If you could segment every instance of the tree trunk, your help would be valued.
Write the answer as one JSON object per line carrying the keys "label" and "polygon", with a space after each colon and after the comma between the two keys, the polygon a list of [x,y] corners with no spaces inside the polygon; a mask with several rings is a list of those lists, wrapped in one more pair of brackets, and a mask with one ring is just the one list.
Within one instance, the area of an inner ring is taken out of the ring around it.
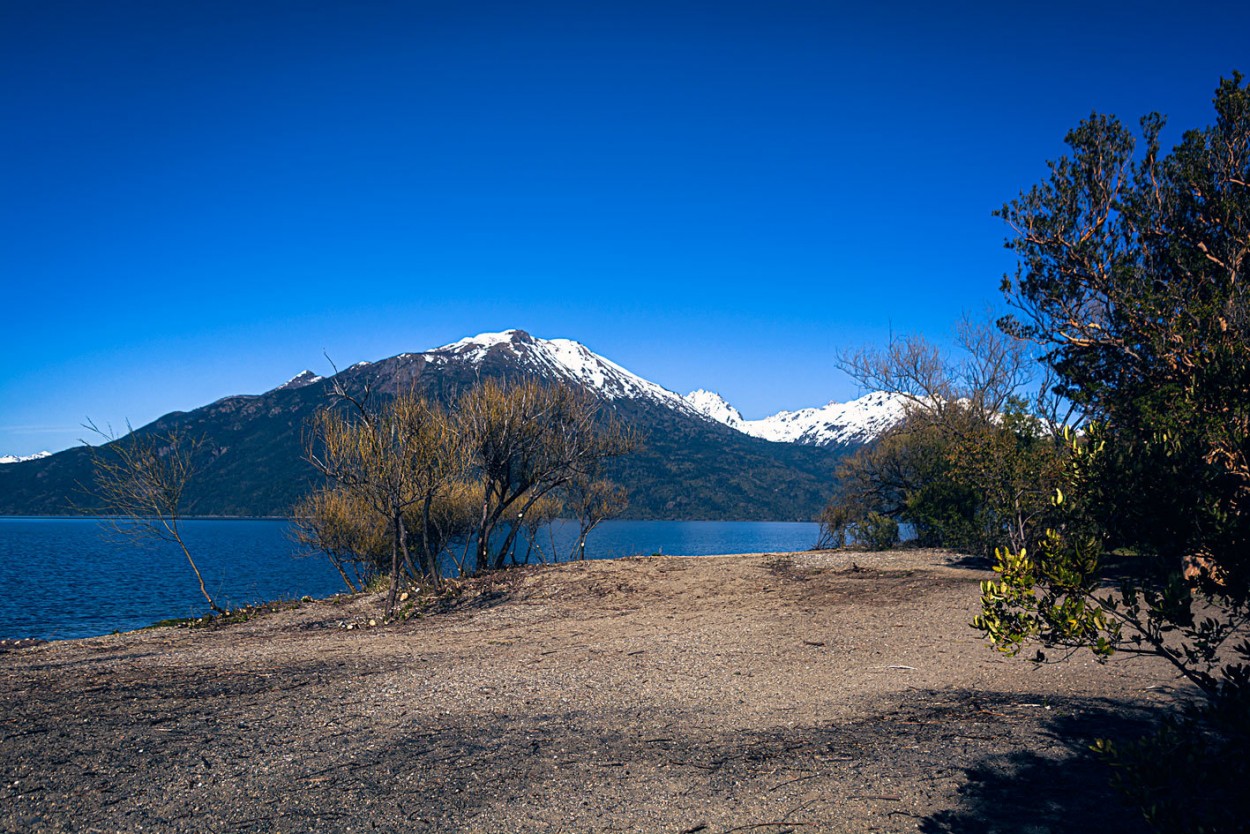
{"label": "tree trunk", "polygon": [[423,548],[424,571],[436,589],[441,588],[442,583],[435,556],[431,551],[429,537],[431,507],[434,493],[431,491],[426,494],[423,506],[422,544]]}
{"label": "tree trunk", "polygon": [[172,532],[175,539],[184,554],[196,577],[202,594],[205,598],[209,605],[211,610],[218,614],[225,614],[224,610],[217,605],[208,592],[204,581],[200,572],[179,533],[176,530]]}
{"label": "tree trunk", "polygon": [[392,615],[398,590],[399,578],[399,572],[401,561],[401,548],[406,549],[403,544],[404,531],[401,512],[393,510],[393,532],[391,578],[390,588],[388,594],[385,612],[388,617]]}
{"label": "tree trunk", "polygon": [[[523,517],[539,499],[549,492],[551,488],[547,488],[531,496],[518,512],[517,522],[513,524],[502,546],[495,559],[495,569],[502,569],[505,558],[515,546],[515,541],[521,526],[520,522]],[[500,507],[500,514],[507,509],[507,505]]]}
{"label": "tree trunk", "polygon": [[505,560],[509,553],[514,547],[519,525],[514,523],[509,530],[505,538],[503,545],[495,556],[493,568],[497,569],[503,569]]}
{"label": "tree trunk", "polygon": [[[400,543],[403,563],[408,571],[412,571],[412,563],[411,554],[407,542],[407,533],[406,526],[403,521],[402,511],[399,517],[399,525],[401,536]],[[397,594],[399,581],[397,576],[395,583],[396,586],[395,591]]]}
{"label": "tree trunk", "polygon": [[493,525],[490,519],[490,500],[492,488],[489,484],[484,489],[481,522],[478,527],[476,561],[474,568],[474,574],[481,573],[487,569],[489,560],[488,550],[490,533]]}
{"label": "tree trunk", "polygon": [[342,561],[336,557],[331,557],[330,560],[349,589],[349,593],[354,594],[360,591],[352,581],[342,566]]}
{"label": "tree trunk", "polygon": [[[468,552],[470,547],[474,542],[474,537],[471,535],[466,535],[462,554],[457,564],[459,575],[462,579],[466,574],[465,566],[468,560]],[[454,559],[454,550],[453,557]]]}

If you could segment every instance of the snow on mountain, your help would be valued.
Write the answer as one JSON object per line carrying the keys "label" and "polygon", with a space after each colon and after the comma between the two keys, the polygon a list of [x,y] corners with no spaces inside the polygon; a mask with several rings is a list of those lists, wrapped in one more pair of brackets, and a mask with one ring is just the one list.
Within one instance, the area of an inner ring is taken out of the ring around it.
{"label": "snow on mountain", "polygon": [[[404,353],[393,358],[405,364],[420,360],[437,365],[460,361],[479,368],[489,357],[515,363],[542,377],[563,379],[593,390],[606,399],[644,399],[695,417],[712,420],[748,435],[771,441],[820,446],[855,445],[871,441],[903,417],[903,398],[878,391],[847,403],[832,402],[822,407],[780,412],[764,419],[748,420],[718,393],[700,389],[683,396],[637,375],[570,339],[539,339],[520,329],[509,330],[483,333],[419,353]],[[305,369],[273,391],[301,388],[322,381],[323,377]],[[370,362],[358,362],[346,370],[368,367]],[[18,457],[0,457],[0,463],[17,462]]]}
{"label": "snow on mountain", "polygon": [[695,416],[702,414],[678,394],[633,373],[588,349],[578,342],[566,339],[539,339],[521,330],[508,330],[503,332],[480,334],[425,352],[425,360],[436,363],[454,359],[479,366],[490,356],[505,356],[541,375],[562,378],[594,390],[607,399],[646,399]]}
{"label": "snow on mountain", "polygon": [[684,399],[691,406],[706,416],[731,428],[743,430],[744,419],[740,412],[717,393],[699,389],[686,395]]}
{"label": "snow on mountain", "polygon": [[901,419],[904,413],[904,399],[897,395],[875,392],[846,403],[832,402],[822,407],[783,412],[758,420],[744,420],[739,412],[717,394],[697,390],[687,397],[687,402],[712,419],[752,436],[776,442],[786,442],[822,446],[848,445],[869,442]]}
{"label": "snow on mountain", "polygon": [[[544,376],[562,378],[584,386],[611,400],[631,398],[646,399],[682,412],[718,422],[749,435],[772,441],[821,446],[851,445],[868,442],[903,417],[903,398],[878,391],[847,403],[830,403],[824,407],[782,412],[760,420],[747,420],[719,394],[699,389],[683,397],[592,352],[580,343],[566,339],[539,339],[521,330],[508,330],[465,338],[421,354],[426,361],[436,364],[454,360],[480,366],[489,357],[507,358]],[[416,358],[407,354],[400,359]]]}
{"label": "snow on mountain", "polygon": [[823,446],[857,444],[870,441],[903,418],[906,400],[902,396],[883,392],[874,392],[846,403],[831,402],[823,407],[781,412],[768,418],[745,422],[742,430],[751,435],[770,440]]}
{"label": "snow on mountain", "polygon": [[301,372],[273,390],[275,391],[288,390],[300,388],[313,384],[322,380],[322,376],[316,374],[312,371],[306,369]]}
{"label": "snow on mountain", "polygon": [[17,463],[50,457],[52,453],[48,451],[43,451],[30,455],[24,456],[6,455],[0,456],[0,465],[7,464]]}

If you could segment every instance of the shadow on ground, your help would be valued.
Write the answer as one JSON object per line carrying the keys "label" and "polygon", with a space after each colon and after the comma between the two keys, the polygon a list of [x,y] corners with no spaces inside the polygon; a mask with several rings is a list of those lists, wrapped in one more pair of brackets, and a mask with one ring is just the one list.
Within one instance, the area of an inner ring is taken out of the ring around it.
{"label": "shadow on ground", "polygon": [[964,554],[953,554],[947,559],[946,563],[949,567],[972,570],[988,571],[993,569],[995,563],[994,559],[982,555]]}
{"label": "shadow on ground", "polygon": [[1106,699],[1052,701],[1050,711],[1054,715],[1043,723],[1040,731],[1056,744],[1044,754],[1032,749],[988,755],[965,769],[966,781],[960,790],[959,806],[936,813],[922,820],[917,829],[928,834],[1040,834],[1044,832],[1097,831],[1101,834],[1141,834],[1148,831],[1140,811],[1126,804],[1110,784],[1111,770],[1089,748],[1096,738],[1124,740],[1142,736],[1153,726],[1147,710]]}
{"label": "shadow on ground", "polygon": [[[658,711],[635,705],[613,709],[546,699],[540,690],[483,710],[430,710],[425,703],[376,698],[395,682],[391,662],[341,649],[314,661],[243,669],[239,665],[98,667],[90,657],[67,671],[52,663],[33,665],[23,680],[11,679],[0,733],[0,831],[74,829],[78,820],[127,831],[143,826],[169,832],[306,830],[473,831],[507,834],[524,831],[900,831],[1020,834],[1079,831],[1137,834],[1145,831],[1137,812],[1123,804],[1109,785],[1109,771],[1087,748],[1096,737],[1125,738],[1143,735],[1156,708],[1114,699],[1058,698],[1039,692],[910,689],[853,720],[752,727],[720,726],[698,707]],[[427,693],[419,661],[412,662],[413,692]]]}

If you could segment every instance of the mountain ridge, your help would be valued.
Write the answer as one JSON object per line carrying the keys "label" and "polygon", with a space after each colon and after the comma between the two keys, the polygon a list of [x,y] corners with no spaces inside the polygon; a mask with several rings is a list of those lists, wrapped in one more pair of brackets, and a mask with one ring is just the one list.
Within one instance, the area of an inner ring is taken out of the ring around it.
{"label": "mountain ridge", "polygon": [[[596,390],[609,400],[632,397],[648,398],[678,410],[690,411],[756,438],[777,442],[824,446],[851,446],[869,443],[902,417],[904,398],[876,391],[844,403],[832,401],[823,406],[781,411],[764,419],[748,420],[719,394],[702,388],[682,396],[634,373],[588,349],[584,344],[570,339],[541,339],[519,328],[483,333],[418,353],[405,353],[380,361],[421,359],[437,363],[457,359],[479,366],[495,351],[509,351],[566,380]],[[272,391],[314,384],[323,378],[306,369]],[[374,363],[360,362],[346,370]]]}
{"label": "mountain ridge", "polygon": [[833,401],[823,406],[800,409],[795,411],[784,410],[768,417],[756,420],[746,420],[741,413],[717,393],[700,389],[686,395],[687,402],[710,418],[749,435],[770,441],[821,446],[855,446],[872,442],[885,430],[900,421],[904,415],[906,399],[902,396],[883,392],[872,392],[845,403]]}
{"label": "mountain ridge", "polygon": [[[334,385],[386,397],[409,389],[448,404],[483,378],[534,379],[574,383],[586,388],[645,437],[642,450],[613,464],[610,474],[630,491],[630,518],[730,520],[808,520],[814,518],[831,494],[836,463],[852,443],[780,442],[743,432],[709,416],[682,396],[642,377],[568,339],[543,340],[517,329],[470,337],[419,353],[404,353],[374,362],[360,362],[325,378],[306,370],[263,394],[229,396],[188,412],[171,412],[136,431],[155,432],[178,429],[203,437],[214,453],[205,470],[187,490],[193,515],[283,516],[318,480],[301,455],[307,419],[327,402]],[[91,483],[90,449],[70,449],[43,459],[0,467],[0,514],[61,514],[92,506],[79,485]]]}

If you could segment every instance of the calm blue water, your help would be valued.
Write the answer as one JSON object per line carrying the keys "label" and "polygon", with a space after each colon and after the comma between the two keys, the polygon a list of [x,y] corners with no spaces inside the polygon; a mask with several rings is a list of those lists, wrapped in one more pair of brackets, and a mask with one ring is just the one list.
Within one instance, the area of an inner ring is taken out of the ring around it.
{"label": "calm blue water", "polygon": [[[60,639],[91,636],[138,628],[161,619],[201,615],[209,612],[183,554],[168,545],[140,547],[111,533],[107,525],[92,519],[0,518],[0,638]],[[185,521],[184,536],[214,598],[225,608],[268,600],[324,596],[346,590],[336,571],[322,557],[295,557],[301,549],[290,540],[286,521]],[[700,555],[810,549],[816,542],[817,524],[774,522],[706,522],[608,521],[592,532],[587,542],[587,558],[611,558],[642,554]],[[576,525],[562,524],[538,537],[545,558],[551,560],[553,535],[558,559],[567,559],[576,537]]]}

